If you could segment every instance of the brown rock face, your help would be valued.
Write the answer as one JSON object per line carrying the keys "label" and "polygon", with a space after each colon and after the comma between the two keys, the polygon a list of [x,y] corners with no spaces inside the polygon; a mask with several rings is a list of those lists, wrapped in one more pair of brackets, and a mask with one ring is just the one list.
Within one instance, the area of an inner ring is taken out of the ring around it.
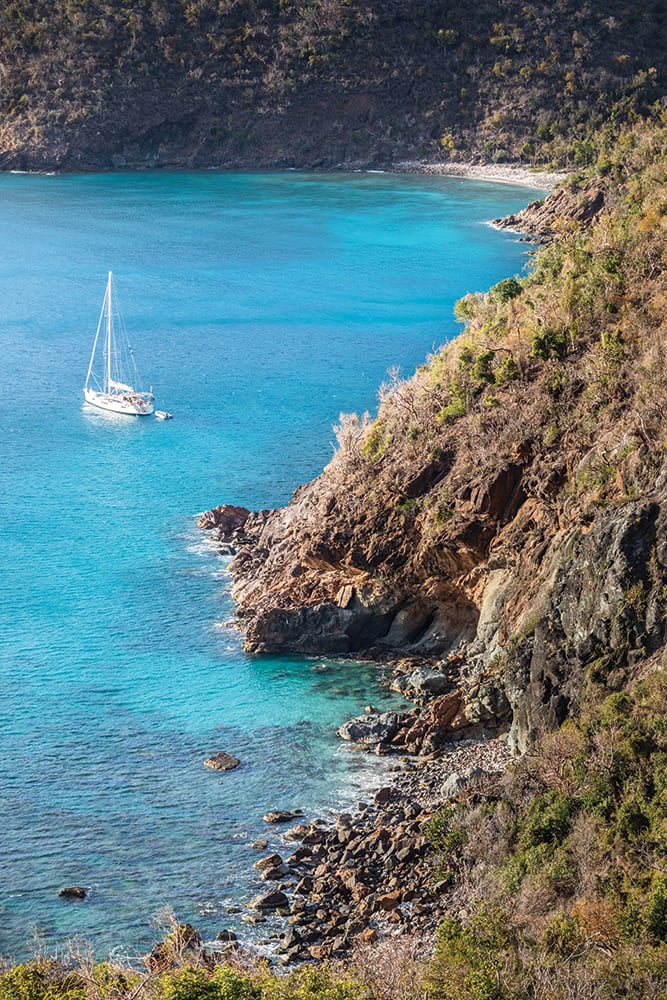
{"label": "brown rock face", "polygon": [[531,214],[563,237],[539,253],[534,274],[522,281],[508,277],[484,294],[466,296],[461,305],[469,323],[463,337],[439,351],[407,381],[392,377],[383,390],[376,420],[344,416],[336,430],[340,448],[318,479],[298,489],[285,509],[250,515],[244,523],[244,541],[231,564],[233,591],[249,650],[437,660],[432,674],[413,672],[403,691],[435,698],[428,710],[377,736],[376,752],[404,749],[426,755],[438,751],[444,733],[510,729],[512,746],[523,749],[577,707],[586,674],[617,690],[641,661],[662,651],[666,642],[665,589],[667,578],[667,405],[664,303],[667,291],[652,207],[640,215],[641,185],[620,186],[611,175],[564,187]]}
{"label": "brown rock face", "polygon": [[572,224],[585,225],[594,221],[604,211],[608,198],[608,194],[604,186],[598,181],[589,181],[582,187],[562,187],[551,194],[542,202],[534,202],[519,212],[504,219],[495,220],[497,225],[516,230],[542,240],[548,240],[557,232]]}
{"label": "brown rock face", "polygon": [[204,761],[204,766],[211,770],[226,771],[234,769],[240,765],[240,760],[224,752],[219,752]]}
{"label": "brown rock face", "polygon": [[217,529],[219,537],[224,537],[244,528],[251,512],[245,508],[228,504],[223,504],[203,513],[198,520],[198,527],[206,530]]}

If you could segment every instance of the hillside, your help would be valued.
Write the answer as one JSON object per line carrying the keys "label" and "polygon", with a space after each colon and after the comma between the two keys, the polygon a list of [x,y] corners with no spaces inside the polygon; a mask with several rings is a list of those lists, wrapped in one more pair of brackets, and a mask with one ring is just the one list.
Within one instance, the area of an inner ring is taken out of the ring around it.
{"label": "hillside", "polygon": [[[383,389],[376,418],[340,417],[338,453],[317,480],[299,489],[286,509],[253,514],[226,505],[208,518],[239,550],[232,566],[250,650],[328,650],[409,659],[411,675],[443,680],[446,691],[407,713],[368,714],[340,731],[371,726],[369,745],[409,761],[388,787],[328,828],[317,821],[289,830],[290,857],[264,856],[257,865],[277,887],[248,906],[270,906],[287,917],[280,958],[314,961],[278,975],[239,950],[233,935],[223,931],[213,951],[189,925],[176,925],[140,966],[95,961],[76,942],[71,954],[0,968],[1,1000],[424,1000],[665,1000],[667,979],[667,711],[665,611],[667,596],[667,394],[665,366],[667,115],[597,149],[597,167],[521,217],[551,235],[526,279],[506,278],[483,295],[467,296],[457,308],[468,324],[461,338],[436,353],[407,381],[395,375]],[[481,731],[503,730],[524,754],[506,769],[507,740],[460,740]]]}
{"label": "hillside", "polygon": [[605,4],[511,0],[479,0],[475,5],[431,0],[408,4],[397,0],[215,0],[13,0],[0,8],[0,166],[6,169],[104,169],[127,166],[319,166],[385,164],[417,158],[586,164],[594,153],[593,133],[604,124],[613,130],[640,115],[665,92],[666,4],[614,1]]}
{"label": "hillside", "polygon": [[[319,478],[298,490],[286,509],[251,516],[245,524],[245,540],[232,564],[234,591],[249,650],[427,657],[456,670],[471,726],[510,729],[512,741],[521,750],[577,709],[586,675],[602,678],[611,690],[622,687],[641,661],[664,652],[667,547],[665,333],[665,130],[663,125],[624,134],[618,143],[600,151],[604,176],[570,184],[570,216],[553,215],[560,232],[537,256],[527,279],[506,278],[484,295],[467,296],[457,306],[467,328],[458,339],[435,354],[408,381],[395,374],[382,389],[377,417],[340,416],[338,452]],[[562,211],[563,195],[557,191],[550,202]]]}

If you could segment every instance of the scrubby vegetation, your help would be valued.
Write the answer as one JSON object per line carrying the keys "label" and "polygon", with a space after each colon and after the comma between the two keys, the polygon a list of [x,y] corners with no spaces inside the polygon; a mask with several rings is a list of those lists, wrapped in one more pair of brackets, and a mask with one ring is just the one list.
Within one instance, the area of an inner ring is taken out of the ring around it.
{"label": "scrubby vegetation", "polygon": [[[466,327],[457,339],[432,355],[413,377],[404,380],[395,369],[381,390],[378,415],[373,420],[347,415],[341,418],[340,452],[334,462],[344,470],[350,505],[357,478],[365,496],[370,474],[378,490],[396,496],[396,505],[409,498],[417,500],[416,530],[423,540],[410,539],[411,561],[418,562],[442,541],[452,538],[452,521],[468,508],[473,486],[495,471],[501,459],[532,464],[529,492],[561,514],[575,503],[599,510],[611,500],[631,499],[652,483],[663,461],[667,430],[667,388],[661,374],[665,368],[665,242],[667,234],[667,204],[664,185],[667,150],[667,120],[660,109],[650,124],[622,132],[616,142],[602,135],[596,148],[594,168],[569,180],[574,197],[603,192],[604,205],[591,225],[582,225],[569,218],[553,219],[557,238],[536,252],[527,275],[507,278],[485,293],[470,293],[457,303],[456,314]],[[407,570],[404,550],[389,553],[381,571]],[[418,485],[404,472],[424,469]]]}
{"label": "scrubby vegetation", "polygon": [[2,87],[0,95],[0,149],[6,165],[101,166],[163,163],[299,163],[380,162],[412,156],[588,165],[595,156],[595,131],[611,121],[613,129],[637,118],[665,91],[665,4],[616,1],[603,4],[512,0],[485,0],[472,4],[431,0],[409,5],[399,0],[215,0],[13,0],[0,8]]}
{"label": "scrubby vegetation", "polygon": [[[284,973],[242,963],[238,955],[216,960],[189,929],[176,927],[140,969],[123,969],[79,955],[66,960],[42,958],[0,972],[0,999],[7,1000],[421,1000],[636,1000],[666,1000],[667,988],[667,681],[664,669],[665,555],[654,541],[647,558],[633,556],[621,595],[610,603],[607,641],[577,654],[584,670],[581,688],[569,705],[570,718],[535,744],[503,777],[474,780],[430,821],[428,831],[436,857],[432,878],[449,911],[434,943],[391,939],[360,947],[346,965],[307,967]],[[378,418],[343,417],[337,430],[341,446],[327,475],[344,477],[352,518],[355,481],[366,502],[370,490],[385,489],[402,536],[412,534],[413,560],[431,559],[463,518],[462,507],[469,501],[471,468],[476,481],[504,455],[533,455],[528,490],[556,520],[579,519],[582,529],[621,510],[640,494],[656,497],[667,446],[667,392],[665,366],[667,120],[660,113],[652,123],[623,132],[616,146],[603,137],[596,149],[596,183],[604,188],[604,208],[590,227],[556,219],[557,238],[536,253],[530,273],[502,281],[485,294],[467,295],[457,309],[467,325],[459,340],[435,354],[409,382],[394,371],[382,392]],[[500,675],[508,662],[553,623],[528,614],[487,664]],[[378,568],[389,577],[396,554],[389,546],[379,557]],[[573,190],[588,191],[590,176],[571,179]],[[603,581],[607,572],[602,551],[596,572]],[[563,634],[562,644],[568,656],[572,636]],[[403,574],[413,571],[399,552]],[[429,474],[405,478],[416,467]]]}
{"label": "scrubby vegetation", "polygon": [[471,916],[446,920],[440,929],[434,959],[428,973],[435,995],[447,1000],[552,997],[664,997],[667,993],[667,798],[664,778],[667,747],[667,680],[662,670],[632,684],[627,690],[605,697],[592,681],[582,716],[546,738],[537,750],[510,770],[493,790],[469,791],[465,802],[450,806],[432,821],[432,836],[450,873],[457,905]]}

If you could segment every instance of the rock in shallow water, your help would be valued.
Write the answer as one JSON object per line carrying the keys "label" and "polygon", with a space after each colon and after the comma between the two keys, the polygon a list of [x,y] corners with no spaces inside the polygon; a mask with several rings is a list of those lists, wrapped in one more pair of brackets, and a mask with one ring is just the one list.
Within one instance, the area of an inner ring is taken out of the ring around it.
{"label": "rock in shallow water", "polygon": [[204,761],[204,766],[210,769],[225,771],[233,769],[240,765],[240,760],[224,752],[220,752]]}
{"label": "rock in shallow water", "polygon": [[250,511],[243,507],[228,504],[224,504],[205,512],[201,514],[198,523],[198,527],[207,530],[217,528],[221,537],[228,535],[243,528],[250,515]]}
{"label": "rock in shallow water", "polygon": [[253,897],[247,904],[249,908],[259,910],[274,910],[288,906],[289,900],[285,893],[280,890],[272,890],[270,892]]}
{"label": "rock in shallow water", "polygon": [[263,816],[263,820],[268,823],[279,823],[288,822],[304,814],[301,809],[292,811],[284,810],[273,810]]}
{"label": "rock in shallow water", "polygon": [[370,713],[360,717],[352,719],[340,726],[337,732],[342,739],[358,743],[375,744],[391,739],[397,731],[401,717],[397,712],[387,712],[385,713]]}
{"label": "rock in shallow water", "polygon": [[75,899],[82,900],[87,898],[88,890],[79,886],[69,886],[71,887],[66,887],[60,890],[58,894],[61,897],[69,899]]}

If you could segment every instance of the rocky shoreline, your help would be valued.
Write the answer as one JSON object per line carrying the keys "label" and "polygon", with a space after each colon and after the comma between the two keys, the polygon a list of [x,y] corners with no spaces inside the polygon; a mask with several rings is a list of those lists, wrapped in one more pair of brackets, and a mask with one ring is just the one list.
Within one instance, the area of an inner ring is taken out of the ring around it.
{"label": "rocky shoreline", "polygon": [[[283,849],[265,854],[253,865],[268,887],[248,902],[248,913],[243,919],[252,925],[264,924],[270,916],[282,918],[280,930],[272,923],[272,933],[260,942],[278,965],[347,957],[356,946],[400,935],[417,934],[423,941],[430,941],[443,915],[459,909],[461,903],[448,897],[448,872],[431,847],[428,832],[429,822],[443,805],[463,795],[486,794],[504,771],[512,755],[503,737],[484,740],[476,739],[450,740],[437,754],[401,756],[397,760],[394,783],[378,788],[370,802],[360,802],[354,811],[339,814],[332,825],[316,819],[290,827],[282,836]],[[230,931],[222,931],[218,940],[229,943]],[[224,947],[239,948],[237,941]]]}
{"label": "rocky shoreline", "polygon": [[[255,926],[267,923],[272,933],[260,942],[279,965],[346,957],[358,943],[371,943],[384,937],[415,933],[427,941],[453,902],[447,897],[447,872],[438,870],[439,861],[428,838],[428,824],[444,803],[490,789],[513,757],[507,738],[468,720],[457,685],[458,663],[446,660],[394,656],[392,688],[415,706],[403,711],[378,712],[369,704],[362,715],[341,725],[337,735],[362,751],[385,757],[394,781],[379,788],[369,802],[360,802],[354,811],[339,814],[332,824],[318,818],[292,826],[280,837],[282,847],[260,857],[253,865],[268,888],[249,901],[244,921]],[[253,531],[253,520],[263,515],[225,504],[200,516],[199,527],[213,532],[224,554],[237,554]],[[265,822],[283,825],[298,818],[297,813],[268,813]],[[219,939],[225,948],[239,946],[225,929]],[[259,850],[268,849],[268,838],[253,845]],[[268,920],[282,917],[281,930]],[[385,650],[380,658],[385,664],[392,659]]]}

